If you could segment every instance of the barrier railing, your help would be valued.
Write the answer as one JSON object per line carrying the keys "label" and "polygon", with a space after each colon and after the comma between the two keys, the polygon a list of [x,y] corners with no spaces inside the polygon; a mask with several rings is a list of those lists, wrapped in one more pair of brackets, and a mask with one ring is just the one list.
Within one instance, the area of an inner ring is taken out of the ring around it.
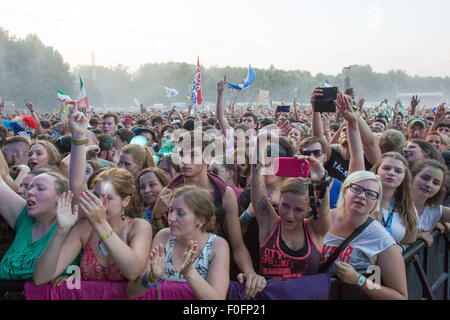
{"label": "barrier railing", "polygon": [[[449,262],[450,238],[448,233],[442,235],[435,229],[433,232],[434,243],[431,247],[427,247],[426,243],[421,239],[412,244],[403,255],[405,263],[409,300],[449,300]],[[335,300],[358,300],[367,299],[369,298],[355,286],[345,284],[338,279],[332,278],[331,285],[330,299]],[[19,300],[24,299],[24,287],[25,281],[0,280],[0,300]]]}
{"label": "barrier railing", "polygon": [[[403,255],[406,270],[408,293],[408,300],[449,300],[449,281],[448,277],[449,271],[449,256],[450,242],[448,233],[441,235],[439,231],[434,230],[433,235],[434,241],[432,246],[428,247],[425,241],[420,239],[411,245]],[[338,279],[332,278],[332,283],[330,299],[335,300],[358,300],[369,299],[366,295],[354,285],[349,285],[345,284]]]}

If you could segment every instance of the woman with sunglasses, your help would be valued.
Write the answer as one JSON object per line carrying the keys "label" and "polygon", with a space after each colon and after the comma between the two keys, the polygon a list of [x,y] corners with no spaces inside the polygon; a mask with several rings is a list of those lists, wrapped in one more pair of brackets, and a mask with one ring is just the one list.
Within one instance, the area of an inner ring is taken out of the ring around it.
{"label": "woman with sunglasses", "polygon": [[[377,221],[372,221],[343,249],[337,258],[335,263],[330,266],[329,270],[330,274],[336,274],[339,279],[345,283],[357,286],[371,299],[407,299],[406,275],[404,262],[401,251],[388,231]],[[326,261],[335,250],[358,228],[367,222],[370,216],[377,216],[381,208],[381,199],[382,187],[380,177],[371,172],[363,171],[364,161],[360,146],[361,142],[359,135],[357,115],[353,112],[352,107],[348,99],[339,94],[336,105],[347,122],[348,135],[350,150],[360,150],[351,154],[350,173],[342,185],[336,209],[331,210],[331,225],[324,239],[321,260]],[[381,279],[383,279],[383,285],[371,281],[357,271],[365,273],[368,267],[377,265],[376,271],[381,270]]]}

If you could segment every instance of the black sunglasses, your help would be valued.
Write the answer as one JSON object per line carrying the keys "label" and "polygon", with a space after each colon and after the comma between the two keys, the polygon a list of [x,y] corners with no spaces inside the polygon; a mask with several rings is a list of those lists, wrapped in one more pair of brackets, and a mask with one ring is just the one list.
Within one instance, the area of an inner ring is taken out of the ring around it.
{"label": "black sunglasses", "polygon": [[323,150],[319,149],[318,150],[314,150],[308,151],[304,150],[300,153],[303,155],[306,156],[311,156],[311,154],[312,154],[317,157],[321,156],[324,152]]}

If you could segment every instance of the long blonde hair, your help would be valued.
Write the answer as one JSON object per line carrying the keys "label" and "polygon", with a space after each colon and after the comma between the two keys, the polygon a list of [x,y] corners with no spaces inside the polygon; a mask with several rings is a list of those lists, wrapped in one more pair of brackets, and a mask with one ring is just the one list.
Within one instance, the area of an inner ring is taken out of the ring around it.
{"label": "long blonde hair", "polygon": [[[407,160],[403,156],[396,152],[388,152],[383,154],[377,161],[374,165],[371,170],[372,172],[377,173],[378,170],[385,158],[390,158],[401,161],[403,163],[405,175],[403,180],[399,187],[398,186],[394,194],[395,208],[398,212],[401,218],[403,224],[407,229],[411,233],[415,231],[418,222],[417,217],[414,211],[414,203],[412,189],[412,177],[409,169]],[[382,221],[382,214],[380,211],[380,214],[372,217],[378,221]]]}
{"label": "long blonde hair", "polygon": [[345,192],[350,186],[350,184],[359,182],[365,180],[369,180],[376,181],[379,187],[379,192],[380,196],[378,198],[374,207],[370,212],[369,215],[375,217],[379,216],[381,213],[381,204],[382,186],[380,177],[372,172],[366,171],[355,171],[349,175],[344,181],[341,186],[339,197],[337,203],[337,209],[340,211],[344,211],[345,207]]}

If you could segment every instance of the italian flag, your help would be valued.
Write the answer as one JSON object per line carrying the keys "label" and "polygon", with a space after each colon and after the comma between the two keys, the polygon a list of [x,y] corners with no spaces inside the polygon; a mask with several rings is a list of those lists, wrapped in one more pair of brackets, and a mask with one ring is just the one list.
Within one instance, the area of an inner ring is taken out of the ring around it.
{"label": "italian flag", "polygon": [[75,104],[75,102],[70,96],[59,90],[57,90],[57,98],[61,101],[65,101],[70,104]]}
{"label": "italian flag", "polygon": [[76,103],[77,106],[80,107],[89,107],[87,97],[86,91],[83,84],[81,77],[80,78],[80,94]]}

